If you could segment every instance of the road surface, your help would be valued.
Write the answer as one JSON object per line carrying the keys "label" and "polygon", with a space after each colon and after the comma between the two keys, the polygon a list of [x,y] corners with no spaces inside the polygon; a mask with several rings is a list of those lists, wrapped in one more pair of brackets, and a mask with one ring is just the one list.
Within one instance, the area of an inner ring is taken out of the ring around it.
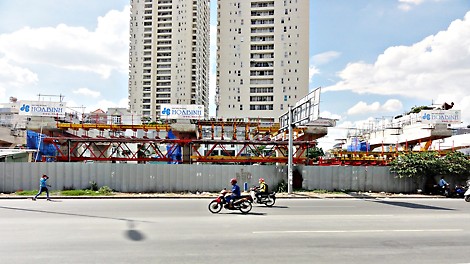
{"label": "road surface", "polygon": [[0,200],[1,263],[222,263],[425,263],[470,263],[470,204],[458,199],[279,199],[274,207],[268,208],[262,205],[255,205],[251,213],[244,215],[237,211],[222,210],[221,214],[211,214],[207,209],[210,199],[69,199],[48,201],[14,200]]}

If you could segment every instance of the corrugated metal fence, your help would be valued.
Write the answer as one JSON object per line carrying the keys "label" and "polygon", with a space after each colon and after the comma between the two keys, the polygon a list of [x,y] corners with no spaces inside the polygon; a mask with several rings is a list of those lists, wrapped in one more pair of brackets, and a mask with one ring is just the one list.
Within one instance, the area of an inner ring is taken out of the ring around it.
{"label": "corrugated metal fence", "polygon": [[[257,185],[260,177],[264,178],[271,188],[275,188],[281,180],[287,181],[287,166],[264,165],[260,166],[248,165],[199,165],[135,164],[110,163],[0,163],[0,192],[9,193],[19,190],[34,190],[38,188],[39,179],[43,173],[51,177],[49,181],[53,190],[74,189],[87,189],[92,181],[96,182],[99,187],[106,186],[120,192],[179,192],[190,191],[211,192],[218,191],[224,187],[229,188],[229,179],[237,178],[241,187],[245,182],[250,186]],[[389,171],[389,167],[326,166],[322,167],[312,166],[294,166],[294,181],[301,179],[303,189],[310,190],[338,190],[386,192],[413,192],[416,186],[408,179],[396,179]]]}

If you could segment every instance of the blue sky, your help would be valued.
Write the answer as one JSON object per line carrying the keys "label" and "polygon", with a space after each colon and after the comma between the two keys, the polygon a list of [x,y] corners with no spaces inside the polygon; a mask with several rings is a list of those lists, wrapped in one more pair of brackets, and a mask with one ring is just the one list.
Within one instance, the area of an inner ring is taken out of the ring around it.
{"label": "blue sky", "polygon": [[[455,102],[455,109],[461,109],[465,126],[470,123],[470,0],[310,0],[310,89],[322,86],[320,116],[338,119],[338,132],[350,127],[358,127],[375,118],[394,116],[405,112],[414,106]],[[85,106],[89,112],[99,108],[127,106],[127,97],[129,0],[0,0],[0,102],[6,103],[11,95],[21,100],[38,100],[38,94],[63,94],[68,106]],[[215,11],[217,1],[212,0],[211,32],[215,32]],[[214,113],[213,101],[215,78],[211,68],[211,114]],[[342,137],[333,133],[324,140],[333,142],[335,137]],[[211,37],[212,51],[215,46],[215,37]]]}

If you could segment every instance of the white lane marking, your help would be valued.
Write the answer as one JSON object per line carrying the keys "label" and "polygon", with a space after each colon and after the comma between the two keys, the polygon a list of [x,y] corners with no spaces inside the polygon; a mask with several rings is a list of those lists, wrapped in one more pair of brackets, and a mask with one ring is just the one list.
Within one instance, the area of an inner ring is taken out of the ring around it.
{"label": "white lane marking", "polygon": [[377,230],[304,230],[276,231],[255,231],[251,233],[256,234],[275,234],[300,233],[373,233],[396,232],[461,232],[465,230],[461,229],[401,229],[391,230],[379,229]]}
{"label": "white lane marking", "polygon": [[357,206],[289,206],[292,208],[354,208]]}

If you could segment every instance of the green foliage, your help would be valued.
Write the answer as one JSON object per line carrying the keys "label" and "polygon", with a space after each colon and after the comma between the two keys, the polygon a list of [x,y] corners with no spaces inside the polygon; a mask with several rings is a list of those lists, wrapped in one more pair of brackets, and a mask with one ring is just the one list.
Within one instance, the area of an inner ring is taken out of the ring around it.
{"label": "green foliage", "polygon": [[418,113],[422,111],[423,110],[431,110],[432,108],[428,106],[414,106],[416,107],[412,107],[410,112],[406,113],[408,114],[413,113]]}
{"label": "green foliage", "polygon": [[315,148],[309,148],[306,155],[308,159],[318,160],[318,158],[325,155],[323,149],[318,147],[313,147]]}
{"label": "green foliage", "polygon": [[95,192],[97,191],[87,190],[64,190],[59,193],[59,195],[70,196],[94,196],[101,195]]}
{"label": "green foliage", "polygon": [[[96,196],[111,195],[113,194],[113,190],[109,187],[108,186],[104,186],[96,190],[89,189],[81,190],[67,190],[49,192],[51,196]],[[32,196],[36,195],[38,191],[36,190],[28,190],[24,191],[23,190],[15,192],[15,194],[23,196]]]}
{"label": "green foliage", "polygon": [[432,176],[440,174],[441,166],[442,168],[441,161],[439,155],[435,152],[410,152],[401,155],[391,162],[390,166],[392,172],[396,173],[399,178],[413,178],[417,180],[420,178]]}
{"label": "green foliage", "polygon": [[288,187],[286,182],[283,180],[281,180],[278,185],[277,188],[277,192],[286,192],[288,191]]}
{"label": "green foliage", "polygon": [[443,174],[455,177],[461,180],[467,180],[470,176],[470,161],[466,155],[460,152],[455,151],[449,153],[442,159],[443,167]]}
{"label": "green foliage", "polygon": [[463,153],[457,152],[451,152],[442,158],[437,152],[428,151],[424,152],[411,152],[401,155],[390,163],[390,171],[393,172],[400,178],[412,178],[417,181],[422,178],[426,178],[444,175],[465,179],[470,176],[470,160]]}
{"label": "green foliage", "polygon": [[32,196],[37,194],[38,192],[38,190],[19,190],[21,191],[16,191],[15,194],[23,196]]}
{"label": "green foliage", "polygon": [[113,190],[109,187],[108,186],[104,186],[102,187],[97,191],[101,194],[104,195],[108,195],[112,194]]}
{"label": "green foliage", "polygon": [[88,189],[92,190],[93,191],[98,191],[99,188],[97,183],[94,181],[90,181],[89,183],[90,185]]}

